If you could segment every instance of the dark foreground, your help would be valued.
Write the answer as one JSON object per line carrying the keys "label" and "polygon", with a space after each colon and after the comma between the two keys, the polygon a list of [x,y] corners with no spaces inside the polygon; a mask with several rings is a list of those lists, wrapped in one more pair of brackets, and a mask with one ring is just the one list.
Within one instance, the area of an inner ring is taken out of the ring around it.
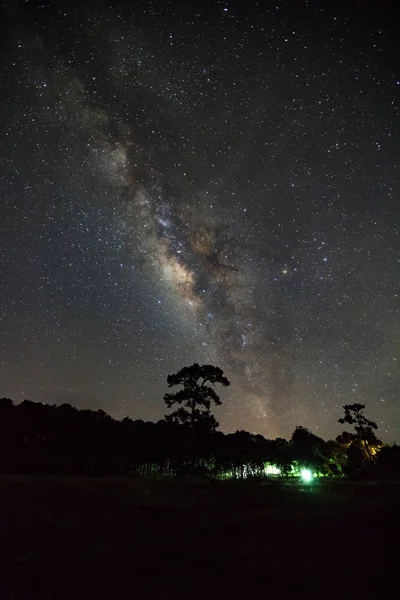
{"label": "dark foreground", "polygon": [[288,597],[288,593],[301,597],[342,598],[391,597],[387,586],[397,579],[399,547],[398,513],[400,509],[400,486],[396,484],[364,484],[326,483],[315,486],[291,487],[274,484],[263,486],[254,483],[93,479],[40,476],[0,476],[0,530],[2,549],[0,573],[0,599],[52,599],[153,598],[162,599],[189,598],[244,598],[257,594],[257,598]]}

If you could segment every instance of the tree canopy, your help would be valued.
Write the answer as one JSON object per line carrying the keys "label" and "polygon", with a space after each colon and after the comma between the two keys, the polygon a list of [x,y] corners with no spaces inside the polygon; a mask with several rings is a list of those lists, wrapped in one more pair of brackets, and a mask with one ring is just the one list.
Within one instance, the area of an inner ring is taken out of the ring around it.
{"label": "tree canopy", "polygon": [[167,420],[185,425],[190,424],[192,432],[192,466],[195,467],[196,457],[196,448],[195,431],[200,427],[214,431],[219,424],[210,412],[211,404],[221,405],[221,401],[213,386],[217,383],[226,387],[230,385],[229,381],[224,375],[221,368],[211,365],[200,365],[195,363],[189,367],[185,367],[176,373],[168,375],[167,379],[168,387],[181,386],[183,387],[174,393],[166,393],[163,399],[169,408],[176,404],[182,405],[166,417]]}
{"label": "tree canopy", "polygon": [[354,448],[358,445],[362,454],[363,450],[367,455],[369,460],[371,460],[375,454],[374,447],[381,444],[374,431],[378,428],[376,423],[368,419],[364,414],[365,404],[354,403],[354,404],[343,405],[344,411],[344,416],[338,419],[338,423],[354,425],[355,434],[347,434],[347,439],[352,440]]}
{"label": "tree canopy", "polygon": [[176,404],[183,405],[172,413],[167,417],[169,421],[176,421],[182,424],[190,423],[193,428],[196,423],[208,423],[213,430],[218,426],[210,411],[211,404],[221,405],[221,401],[214,388],[205,384],[209,383],[213,386],[217,383],[228,387],[230,383],[223,373],[221,368],[210,365],[200,365],[196,363],[189,367],[185,367],[176,373],[168,375],[167,379],[168,387],[183,385],[181,389],[173,393],[166,393],[164,397],[165,402],[169,408]]}

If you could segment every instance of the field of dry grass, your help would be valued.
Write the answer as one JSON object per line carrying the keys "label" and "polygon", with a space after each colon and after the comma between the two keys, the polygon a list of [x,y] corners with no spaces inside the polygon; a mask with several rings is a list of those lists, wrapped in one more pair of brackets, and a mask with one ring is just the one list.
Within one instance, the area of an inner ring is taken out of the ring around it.
{"label": "field of dry grass", "polygon": [[0,477],[0,531],[2,546],[0,581],[0,599],[17,599],[158,598],[240,598],[249,594],[266,597],[270,594],[299,594],[316,592],[324,597],[371,597],[376,585],[381,592],[395,568],[400,490],[398,485],[323,483],[311,486],[187,480],[97,479],[68,477],[4,475]]}

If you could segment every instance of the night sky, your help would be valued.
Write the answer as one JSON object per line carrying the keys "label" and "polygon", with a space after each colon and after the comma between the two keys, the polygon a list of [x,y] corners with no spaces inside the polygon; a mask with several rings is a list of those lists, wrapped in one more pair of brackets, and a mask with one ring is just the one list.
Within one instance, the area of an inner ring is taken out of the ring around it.
{"label": "night sky", "polygon": [[347,10],[332,2],[211,2],[202,6],[173,2],[94,2],[36,3],[14,1],[2,21],[0,91],[0,396],[105,410],[113,416],[159,420],[167,410],[163,402],[167,374],[195,362],[215,364],[223,369],[232,385],[222,392],[223,405],[215,411],[223,431],[247,430],[270,437],[289,437],[298,423],[327,439],[344,429],[337,423],[343,403],[366,402],[366,415],[377,421],[382,441],[400,441],[400,402],[399,253],[400,63],[397,20],[385,3],[347,3]]}

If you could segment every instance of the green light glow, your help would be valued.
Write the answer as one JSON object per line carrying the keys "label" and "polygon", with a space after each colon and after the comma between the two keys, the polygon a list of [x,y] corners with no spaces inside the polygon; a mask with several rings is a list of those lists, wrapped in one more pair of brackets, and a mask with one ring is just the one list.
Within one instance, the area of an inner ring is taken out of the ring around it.
{"label": "green light glow", "polygon": [[274,465],[272,465],[268,464],[267,466],[266,464],[265,471],[266,475],[279,475],[281,474],[281,470],[277,467]]}
{"label": "green light glow", "polygon": [[301,477],[302,478],[304,482],[310,482],[313,478],[313,476],[312,472],[308,469],[302,469],[300,473]]}

